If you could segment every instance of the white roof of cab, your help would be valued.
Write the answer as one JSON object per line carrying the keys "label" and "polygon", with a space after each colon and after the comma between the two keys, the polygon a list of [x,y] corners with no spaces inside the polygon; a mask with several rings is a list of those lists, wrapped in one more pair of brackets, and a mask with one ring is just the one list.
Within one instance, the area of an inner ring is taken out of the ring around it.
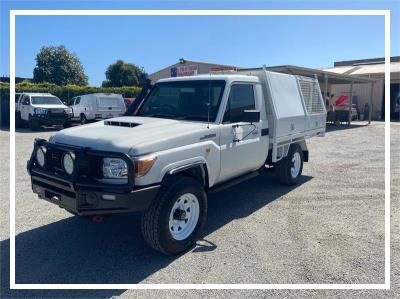
{"label": "white roof of cab", "polygon": [[48,96],[55,97],[55,96],[49,93],[26,93],[24,92],[20,94],[22,94],[32,96]]}
{"label": "white roof of cab", "polygon": [[115,95],[119,96],[121,94],[113,93],[93,93],[89,94],[81,95],[83,96],[88,95],[103,96],[115,96]]}
{"label": "white roof of cab", "polygon": [[162,79],[158,80],[157,83],[160,82],[171,82],[180,81],[201,80],[223,80],[229,82],[235,81],[248,82],[259,82],[259,81],[258,77],[254,76],[238,74],[204,74],[200,75],[191,76],[179,77],[174,77]]}

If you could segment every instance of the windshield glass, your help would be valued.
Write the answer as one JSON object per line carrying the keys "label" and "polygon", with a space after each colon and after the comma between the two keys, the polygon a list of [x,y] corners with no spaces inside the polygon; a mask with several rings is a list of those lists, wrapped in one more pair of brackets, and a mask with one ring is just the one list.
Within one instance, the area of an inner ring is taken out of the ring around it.
{"label": "windshield glass", "polygon": [[208,115],[211,122],[215,121],[225,85],[225,80],[194,80],[190,81],[178,81],[157,83],[154,87],[136,115],[152,117],[159,117],[173,119],[179,119],[203,121],[208,121]]}
{"label": "windshield glass", "polygon": [[36,105],[45,104],[43,105],[50,104],[62,104],[61,100],[58,98],[54,96],[32,96],[31,99],[31,103],[35,105]]}

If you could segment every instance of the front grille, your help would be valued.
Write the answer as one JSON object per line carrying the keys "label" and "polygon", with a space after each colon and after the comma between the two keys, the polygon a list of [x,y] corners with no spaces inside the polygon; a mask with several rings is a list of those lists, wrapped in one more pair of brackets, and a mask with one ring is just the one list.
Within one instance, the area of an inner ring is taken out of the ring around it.
{"label": "front grille", "polygon": [[[79,165],[75,165],[75,167],[78,167],[77,172],[77,177],[90,178],[101,178],[102,173],[101,171],[102,161],[101,157],[93,156],[85,156],[81,157]],[[68,152],[67,150],[60,149],[53,147],[49,147],[46,156],[46,162],[45,169],[54,173],[57,174],[67,175],[64,170],[62,161],[64,154]],[[76,160],[78,157],[78,153],[74,152],[76,156]]]}
{"label": "front grille", "polygon": [[[28,163],[28,172],[34,177],[41,175],[45,176],[49,182],[54,179],[55,186],[63,187],[57,181],[63,181],[73,189],[76,187],[89,188],[102,188],[106,190],[111,187],[119,192],[126,192],[133,189],[134,185],[134,165],[129,156],[121,153],[93,150],[86,148],[50,143],[42,139],[36,139],[34,150]],[[114,157],[122,159],[128,164],[128,180],[127,184],[119,185],[98,182],[103,178],[102,164],[103,157]],[[70,176],[63,170],[62,159],[67,152],[71,152],[75,153],[75,172]],[[47,148],[45,164],[43,168],[38,165],[36,161],[35,154],[37,150],[41,145]]]}
{"label": "front grille", "polygon": [[66,117],[66,114],[62,113],[63,114],[57,113],[52,113],[48,114],[48,117],[53,118],[62,118]]}
{"label": "front grille", "polygon": [[64,114],[64,109],[60,108],[57,109],[56,107],[55,109],[51,109],[50,108],[49,113],[54,114]]}

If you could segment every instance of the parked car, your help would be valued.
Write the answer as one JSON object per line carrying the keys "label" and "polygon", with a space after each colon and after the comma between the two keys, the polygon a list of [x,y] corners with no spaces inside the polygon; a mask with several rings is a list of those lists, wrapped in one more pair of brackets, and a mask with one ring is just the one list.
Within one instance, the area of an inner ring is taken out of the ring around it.
{"label": "parked car", "polygon": [[93,94],[90,94],[78,96],[71,100],[71,107],[73,110],[73,120],[79,120],[82,124],[86,124],[89,121],[99,120],[104,119],[121,116],[125,113],[126,109],[124,101],[122,95],[118,94],[104,93],[97,93]]}
{"label": "parked car", "polygon": [[61,125],[68,128],[71,125],[72,109],[62,103],[58,97],[48,93],[21,93],[16,103],[15,111],[16,113],[16,126],[18,127],[26,123],[28,124],[31,130],[37,130],[43,125],[51,126],[56,125]]}
{"label": "parked car", "polygon": [[165,254],[177,254],[191,248],[199,237],[206,221],[207,209],[207,194],[218,191],[257,176],[268,167],[275,167],[279,179],[287,186],[299,182],[304,163],[310,158],[305,139],[314,136],[324,136],[326,112],[317,79],[270,72],[260,69],[248,71],[242,70],[234,74],[204,75],[164,79],[158,81],[149,93],[143,92],[144,99],[135,99],[142,103],[135,115],[114,118],[84,126],[61,131],[52,136],[49,141],[36,139],[28,165],[33,191],[41,198],[80,216],[137,211],[142,211],[141,229],[144,239],[150,247]]}
{"label": "parked car", "polygon": [[125,102],[126,109],[128,109],[131,104],[135,101],[135,98],[124,98],[124,102]]}

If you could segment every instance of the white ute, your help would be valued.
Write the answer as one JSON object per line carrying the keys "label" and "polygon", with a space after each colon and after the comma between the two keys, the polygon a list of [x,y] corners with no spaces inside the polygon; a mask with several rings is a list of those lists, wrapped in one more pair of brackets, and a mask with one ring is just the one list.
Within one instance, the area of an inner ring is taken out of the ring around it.
{"label": "white ute", "polygon": [[220,74],[164,79],[158,81],[135,108],[135,115],[114,118],[60,131],[48,140],[36,140],[28,168],[32,181],[32,190],[42,198],[80,216],[135,211],[142,211],[141,229],[145,241],[154,249],[166,254],[177,254],[191,248],[199,237],[206,219],[207,209],[207,194],[255,176],[268,167],[275,167],[280,180],[287,185],[295,184],[301,175],[304,161],[308,161],[307,138],[324,135],[326,112],[317,79],[270,72],[263,69],[249,69],[231,74]]}
{"label": "white ute", "polygon": [[65,128],[71,126],[72,109],[65,105],[63,103],[58,97],[48,93],[21,93],[15,104],[15,113],[16,126],[19,127],[26,123],[29,125],[30,129],[34,131],[39,129],[43,125],[51,126],[54,125],[61,125]]}

